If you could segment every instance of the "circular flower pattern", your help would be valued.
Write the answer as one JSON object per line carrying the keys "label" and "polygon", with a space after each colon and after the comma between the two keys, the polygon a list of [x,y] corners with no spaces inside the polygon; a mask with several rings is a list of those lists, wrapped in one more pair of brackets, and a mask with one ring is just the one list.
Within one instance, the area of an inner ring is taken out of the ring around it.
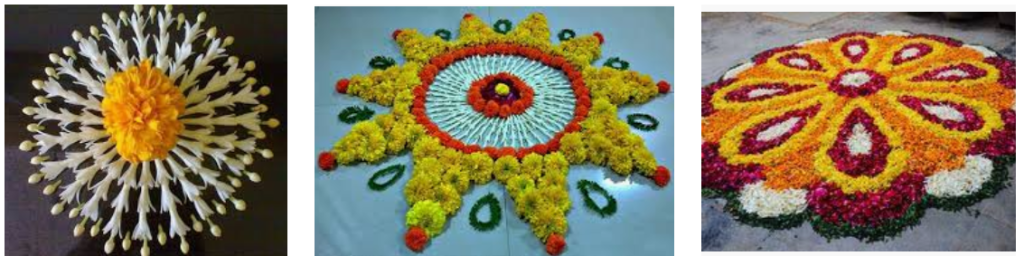
{"label": "circular flower pattern", "polygon": [[473,82],[469,90],[467,98],[467,104],[471,105],[475,111],[482,113],[487,117],[494,117],[499,116],[503,118],[524,113],[526,109],[532,106],[533,102],[534,93],[533,89],[516,76],[505,72],[501,72],[493,75],[488,75],[481,79]]}
{"label": "circular flower pattern", "polygon": [[[587,162],[608,167],[616,173],[625,176],[636,173],[652,179],[659,187],[668,186],[671,175],[668,169],[659,166],[653,153],[646,148],[644,139],[633,132],[624,120],[619,119],[617,105],[642,104],[671,88],[667,81],[655,82],[649,76],[633,70],[594,66],[605,38],[599,33],[575,37],[553,44],[545,15],[534,13],[514,26],[507,20],[499,22],[501,30],[496,30],[473,14],[463,16],[456,38],[448,39],[418,33],[415,29],[396,30],[392,35],[401,50],[405,63],[338,80],[335,91],[391,107],[392,111],[355,124],[350,132],[336,142],[330,152],[338,164],[378,163],[387,156],[411,151],[413,162],[411,177],[402,192],[410,208],[405,223],[411,228],[405,242],[412,251],[422,250],[428,239],[443,232],[444,221],[461,210],[462,196],[475,184],[486,184],[494,179],[504,186],[512,199],[517,216],[528,222],[539,243],[552,256],[565,250],[568,225],[566,214],[571,207],[568,179],[569,165]],[[428,238],[413,231],[421,228]]]}
{"label": "circular flower pattern", "polygon": [[518,151],[545,153],[538,147],[547,147],[573,123],[577,123],[585,117],[589,108],[589,100],[577,101],[581,98],[589,98],[577,71],[561,57],[554,57],[532,48],[507,44],[495,44],[469,48],[462,51],[455,51],[433,58],[421,73],[423,85],[415,91],[417,98],[413,106],[414,115],[421,109],[424,113],[417,120],[428,129],[428,134],[437,135],[446,146],[463,149],[467,154],[482,150],[494,156],[515,155]]}
{"label": "circular flower pattern", "polygon": [[994,159],[1014,154],[1015,64],[987,49],[943,37],[899,32],[868,33],[856,32],[769,50],[727,72],[719,81],[702,90],[702,187],[714,194],[739,201],[744,215],[752,214],[763,221],[811,213],[817,230],[828,235],[849,235],[868,240],[895,234],[882,228],[914,215],[925,197],[945,198],[970,196],[985,191],[982,184],[991,183],[993,188],[1006,179],[992,175],[1002,166],[992,164]]}
{"label": "circular flower pattern", "polygon": [[28,179],[29,183],[47,183],[42,192],[49,196],[60,190],[57,201],[50,213],[57,216],[69,207],[68,218],[79,220],[72,234],[79,237],[89,224],[91,236],[108,235],[103,248],[108,255],[118,246],[128,252],[134,240],[141,255],[150,255],[149,243],[154,241],[161,246],[177,237],[181,252],[187,254],[190,247],[184,236],[208,230],[215,238],[222,235],[220,226],[214,222],[214,216],[227,215],[229,204],[239,211],[246,210],[246,202],[235,195],[245,179],[258,184],[262,177],[250,169],[256,155],[269,159],[274,153],[261,142],[267,135],[265,128],[276,128],[281,122],[265,115],[269,107],[260,103],[260,98],[270,95],[270,87],[258,85],[253,73],[257,64],[227,54],[235,38],[219,36],[217,28],[208,26],[205,11],[186,19],[185,13],[175,13],[170,5],[159,8],[136,5],[132,11],[121,11],[114,17],[103,12],[101,24],[90,26],[87,34],[77,31],[70,33],[77,48],[68,46],[48,56],[53,66],[44,68],[46,78],[32,81],[32,86],[44,94],[34,98],[36,105],[22,109],[35,121],[26,126],[33,138],[20,144],[20,150],[38,152],[30,163],[41,166]]}

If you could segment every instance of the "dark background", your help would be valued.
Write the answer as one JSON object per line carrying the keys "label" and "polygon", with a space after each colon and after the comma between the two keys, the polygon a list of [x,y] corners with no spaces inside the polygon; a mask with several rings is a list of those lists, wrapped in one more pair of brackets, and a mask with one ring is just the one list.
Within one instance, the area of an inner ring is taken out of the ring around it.
{"label": "dark background", "polygon": [[[23,107],[36,105],[31,98],[43,94],[31,87],[31,80],[44,78],[43,68],[52,65],[46,56],[50,53],[60,53],[62,46],[71,46],[77,50],[77,43],[72,40],[71,33],[76,29],[89,37],[89,25],[100,27],[102,13],[106,12],[116,19],[119,11],[132,12],[132,6],[5,6],[5,37],[5,129],[5,251],[5,255],[102,255],[107,236],[90,237],[88,230],[92,224],[87,224],[85,235],[75,238],[71,232],[80,219],[67,219],[67,213],[71,207],[56,216],[49,215],[52,205],[58,201],[57,193],[48,197],[40,193],[47,182],[32,185],[27,183],[28,176],[37,171],[39,167],[28,164],[35,152],[18,151],[19,144],[33,135],[24,128],[32,120],[20,112]],[[278,118],[282,124],[274,129],[264,128],[267,138],[258,142],[259,148],[271,148],[275,157],[268,160],[254,154],[255,162],[248,170],[261,174],[262,183],[253,183],[246,179],[234,195],[247,201],[247,211],[239,212],[228,202],[228,215],[213,214],[213,221],[223,229],[221,238],[212,237],[206,224],[202,234],[189,233],[190,255],[285,255],[287,251],[286,140],[288,121],[286,114],[287,84],[286,41],[286,6],[174,6],[174,13],[184,13],[191,23],[200,11],[206,11],[208,16],[203,28],[218,27],[218,37],[235,36],[235,43],[227,48],[226,54],[239,57],[241,61],[254,60],[257,65],[256,70],[247,74],[258,79],[258,85],[267,85],[273,90],[269,97],[259,97],[260,101],[271,109],[262,115]],[[155,242],[155,233],[150,245],[151,255],[179,255],[180,239],[169,239],[164,247]],[[162,214],[150,214],[151,226],[155,232],[157,221],[167,227],[168,217]],[[179,207],[179,213],[189,225],[192,206]],[[173,24],[169,32],[173,37],[168,51],[172,53],[179,33]],[[109,219],[110,210],[108,201],[101,204],[101,216]],[[138,255],[142,242],[133,241],[129,255]],[[122,221],[131,229],[135,226],[133,211]],[[126,255],[118,240],[113,255]],[[67,170],[60,177],[67,181],[73,178]],[[138,191],[134,191],[131,204],[133,210]],[[212,198],[216,192],[206,191],[204,198]],[[46,132],[54,133],[59,130],[49,125]],[[109,46],[109,42],[101,42],[101,48]],[[156,31],[151,24],[146,31]],[[156,6],[160,12],[164,6]]]}

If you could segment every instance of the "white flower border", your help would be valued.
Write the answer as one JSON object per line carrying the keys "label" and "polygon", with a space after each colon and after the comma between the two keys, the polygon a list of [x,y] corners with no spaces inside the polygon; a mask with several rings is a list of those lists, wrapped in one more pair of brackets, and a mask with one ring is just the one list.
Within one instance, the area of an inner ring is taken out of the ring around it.
{"label": "white flower border", "polygon": [[926,178],[925,182],[925,186],[927,194],[938,197],[957,197],[972,194],[979,191],[982,187],[984,183],[990,180],[994,169],[994,164],[992,160],[981,155],[972,155],[966,157],[965,162],[963,167],[958,169],[941,171]]}
{"label": "white flower border", "polygon": [[763,180],[758,182],[749,184],[743,187],[738,196],[738,200],[743,211],[754,214],[762,218],[778,217],[784,215],[796,214],[804,211],[807,207],[807,203],[806,196],[809,191],[802,189],[792,189],[776,190],[765,187]]}

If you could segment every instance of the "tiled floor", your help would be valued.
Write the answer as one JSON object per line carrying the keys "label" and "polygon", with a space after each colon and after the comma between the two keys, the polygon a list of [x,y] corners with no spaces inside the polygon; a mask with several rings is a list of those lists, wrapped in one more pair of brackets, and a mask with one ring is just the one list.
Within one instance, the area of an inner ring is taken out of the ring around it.
{"label": "tiled floor", "polygon": [[[791,230],[775,231],[743,225],[731,219],[730,215],[722,211],[724,200],[702,200],[702,250],[972,250],[1015,250],[1015,181],[1012,186],[1004,190],[995,197],[981,202],[969,208],[981,212],[977,217],[966,212],[948,212],[929,208],[919,224],[891,241],[872,243],[864,243],[852,238],[828,241],[813,231],[809,222]],[[1015,35],[1013,30],[1000,29],[994,19],[985,19],[962,23],[950,23],[936,17],[919,17],[898,13],[849,13],[810,24],[801,24],[753,13],[705,13],[702,18],[702,83],[706,85],[718,79],[725,71],[764,50],[795,43],[808,39],[825,37],[849,31],[871,31],[902,30],[920,33],[938,34],[959,39],[969,43],[987,46],[1015,59]],[[1014,177],[1015,167],[1011,167],[1011,177]]]}
{"label": "tiled floor", "polygon": [[[339,95],[334,92],[334,83],[338,78],[368,73],[367,61],[375,55],[393,56],[402,63],[397,47],[390,37],[391,31],[400,28],[413,27],[426,34],[443,27],[455,33],[464,13],[473,12],[489,23],[504,18],[517,22],[536,10],[545,13],[552,30],[552,42],[557,42],[557,31],[569,27],[581,35],[599,31],[605,35],[603,58],[594,63],[599,66],[606,58],[618,56],[631,62],[631,68],[650,75],[656,80],[672,81],[673,13],[671,8],[413,8],[316,8],[316,82],[315,86],[316,149],[309,154],[310,161],[316,161],[313,153],[330,149],[334,142],[352,128],[338,121],[336,115],[347,106],[368,105],[380,114],[391,110],[347,95]],[[531,233],[529,225],[515,216],[512,203],[503,187],[494,182],[473,188],[464,196],[460,211],[448,220],[444,233],[434,239],[422,254],[411,253],[404,245],[406,202],[401,191],[411,176],[410,168],[395,185],[380,193],[368,190],[366,183],[375,170],[394,163],[411,165],[411,156],[404,154],[375,165],[346,166],[330,173],[309,169],[315,175],[316,235],[316,255],[546,255],[544,245]],[[569,228],[565,255],[670,255],[673,249],[673,183],[659,189],[649,179],[636,176],[624,178],[603,168],[586,165],[572,167],[568,178],[573,209],[568,212]],[[660,120],[659,129],[649,132],[637,131],[662,165],[672,166],[674,123],[672,119],[673,99],[671,92],[640,106],[624,106],[619,108],[620,119],[634,112],[648,112]],[[582,206],[582,199],[574,183],[581,179],[594,180],[606,188],[618,200],[618,211],[612,217],[602,218]],[[503,223],[490,232],[479,232],[470,227],[467,216],[473,203],[488,193],[493,193],[502,200]]]}

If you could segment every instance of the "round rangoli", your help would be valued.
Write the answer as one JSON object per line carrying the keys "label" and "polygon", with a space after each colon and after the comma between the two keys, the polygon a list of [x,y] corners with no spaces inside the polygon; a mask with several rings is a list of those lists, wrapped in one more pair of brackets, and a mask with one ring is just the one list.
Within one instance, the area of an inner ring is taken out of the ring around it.
{"label": "round rangoli", "polygon": [[[462,206],[462,196],[473,184],[482,185],[494,180],[504,185],[515,204],[514,213],[527,222],[551,255],[563,252],[568,226],[566,214],[571,207],[567,177],[570,165],[588,162],[607,167],[621,175],[636,173],[652,178],[659,187],[667,185],[670,175],[668,169],[659,165],[642,138],[633,132],[625,121],[618,118],[617,105],[644,103],[671,89],[667,81],[654,82],[651,77],[628,69],[627,62],[614,58],[619,65],[591,66],[600,56],[604,36],[599,33],[577,37],[571,29],[559,32],[560,43],[554,46],[545,16],[534,13],[515,26],[508,20],[498,20],[492,27],[476,16],[467,13],[462,20],[457,37],[451,39],[451,32],[441,29],[429,36],[412,29],[397,30],[392,34],[406,62],[400,65],[385,57],[374,58],[370,64],[374,69],[368,76],[358,75],[338,81],[335,89],[339,92],[391,107],[392,111],[355,124],[349,133],[340,139],[331,150],[320,155],[318,162],[323,170],[333,170],[336,164],[379,163],[388,155],[399,155],[410,149],[413,160],[412,177],[404,187],[404,194],[410,208],[406,214],[405,244],[413,251],[423,251],[431,239],[443,233],[445,224]],[[471,222],[482,232],[493,229],[498,222],[477,220],[475,214]],[[490,207],[491,219],[500,218],[497,202],[483,201],[472,212],[478,212],[486,202]],[[604,216],[614,213],[595,206],[591,208]],[[649,123],[658,121],[650,116]]]}
{"label": "round rangoli", "polygon": [[1008,167],[1014,163],[1015,143],[1015,63],[986,48],[939,36],[893,32],[872,33],[854,32],[768,50],[727,72],[719,81],[704,88],[702,96],[702,188],[705,196],[727,198],[726,209],[743,223],[776,229],[795,227],[809,220],[817,232],[828,238],[851,236],[870,242],[898,235],[905,227],[915,225],[928,207],[956,211],[994,195],[1007,185]]}
{"label": "round rangoli", "polygon": [[214,219],[228,214],[229,205],[239,212],[247,208],[246,202],[235,194],[245,179],[257,184],[263,178],[249,167],[260,157],[268,159],[274,155],[261,141],[267,137],[266,129],[279,126],[281,121],[267,116],[268,106],[259,102],[272,91],[253,76],[256,64],[231,55],[226,51],[235,41],[233,36],[218,35],[217,27],[208,26],[206,11],[187,17],[169,5],[160,8],[137,5],[132,10],[119,12],[115,17],[105,13],[96,15],[103,22],[83,33],[77,30],[68,34],[77,47],[67,46],[48,56],[52,66],[41,68],[46,77],[32,81],[31,86],[41,94],[33,99],[35,104],[21,110],[34,120],[26,126],[33,138],[20,143],[20,150],[39,154],[30,159],[31,164],[40,166],[27,178],[30,184],[44,183],[42,194],[58,198],[49,213],[57,216],[67,210],[67,217],[79,222],[68,235],[107,236],[103,251],[110,255],[115,249],[129,251],[135,248],[144,256],[150,255],[150,242],[163,246],[175,239],[181,252],[187,254],[191,248],[185,237],[191,233],[203,234],[204,230],[218,238],[224,232]]}

